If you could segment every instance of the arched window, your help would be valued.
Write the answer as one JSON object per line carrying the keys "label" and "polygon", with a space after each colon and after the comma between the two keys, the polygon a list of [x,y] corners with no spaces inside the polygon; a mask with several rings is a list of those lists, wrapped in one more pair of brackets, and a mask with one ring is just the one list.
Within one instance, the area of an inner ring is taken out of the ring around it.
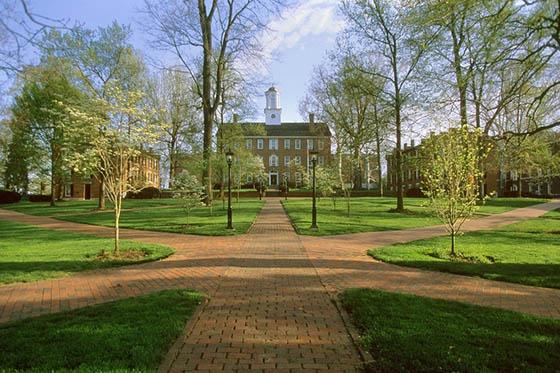
{"label": "arched window", "polygon": [[278,158],[277,156],[273,154],[274,155],[270,155],[269,160],[269,166],[278,166]]}

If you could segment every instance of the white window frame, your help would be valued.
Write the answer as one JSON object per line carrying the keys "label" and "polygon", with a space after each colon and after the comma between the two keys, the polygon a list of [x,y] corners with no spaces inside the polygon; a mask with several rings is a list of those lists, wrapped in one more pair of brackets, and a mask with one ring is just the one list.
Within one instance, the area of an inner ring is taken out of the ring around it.
{"label": "white window frame", "polygon": [[246,149],[250,150],[251,148],[252,150],[252,139],[246,139]]}
{"label": "white window frame", "polygon": [[290,149],[291,144],[291,140],[289,139],[284,139],[284,149],[288,150],[289,149]]}
{"label": "white window frame", "polygon": [[260,138],[262,139],[257,139],[257,148],[258,150],[262,150],[264,147],[264,139]]}
{"label": "white window frame", "polygon": [[278,139],[276,138],[270,138],[269,141],[269,150],[278,150]]}
{"label": "white window frame", "polygon": [[278,167],[278,156],[274,154],[273,154],[269,156],[269,166],[274,167]]}
{"label": "white window frame", "polygon": [[323,166],[324,164],[324,156],[320,156],[322,155],[318,156],[317,161],[318,159],[318,165]]}
{"label": "white window frame", "polygon": [[306,144],[307,142],[307,149],[309,150],[313,150],[314,146],[314,141],[311,137],[311,139],[307,139]]}
{"label": "white window frame", "polygon": [[294,142],[294,149],[299,150],[301,149],[301,139],[295,139]]}
{"label": "white window frame", "polygon": [[294,157],[294,161],[296,165],[301,165],[301,156],[297,155]]}
{"label": "white window frame", "polygon": [[284,158],[284,165],[287,166],[289,165],[290,161],[290,157],[289,155],[285,155]]}
{"label": "white window frame", "polygon": [[320,139],[317,140],[318,150],[323,150],[324,148],[324,140]]}

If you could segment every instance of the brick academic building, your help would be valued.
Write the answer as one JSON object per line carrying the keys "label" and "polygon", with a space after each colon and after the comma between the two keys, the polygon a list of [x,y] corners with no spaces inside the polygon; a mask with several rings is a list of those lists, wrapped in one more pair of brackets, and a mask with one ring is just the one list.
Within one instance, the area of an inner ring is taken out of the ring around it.
{"label": "brick academic building", "polygon": [[[265,117],[265,123],[238,123],[247,126],[245,133],[243,146],[254,154],[261,157],[268,177],[268,183],[271,187],[276,188],[283,184],[286,177],[289,184],[297,186],[301,185],[303,178],[302,171],[289,166],[293,164],[303,166],[304,171],[308,173],[311,167],[310,151],[317,151],[317,165],[322,166],[328,164],[331,159],[331,133],[327,124],[314,121],[314,115],[310,113],[308,122],[282,122],[279,92],[275,87],[271,87],[265,93],[266,98]],[[264,131],[255,131],[251,132],[250,128],[264,128]],[[246,182],[252,182],[250,176]]]}

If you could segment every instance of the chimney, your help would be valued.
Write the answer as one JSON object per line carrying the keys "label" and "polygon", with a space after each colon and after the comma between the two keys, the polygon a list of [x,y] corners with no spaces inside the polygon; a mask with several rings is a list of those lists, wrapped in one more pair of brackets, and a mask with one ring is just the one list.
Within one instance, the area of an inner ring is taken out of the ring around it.
{"label": "chimney", "polygon": [[238,123],[239,119],[239,115],[235,113],[233,115],[233,123],[236,124]]}
{"label": "chimney", "polygon": [[310,125],[314,125],[315,121],[314,123],[314,117],[315,117],[314,113],[309,113],[309,121]]}
{"label": "chimney", "polygon": [[415,146],[415,140],[413,139],[411,139],[411,147],[414,148]]}

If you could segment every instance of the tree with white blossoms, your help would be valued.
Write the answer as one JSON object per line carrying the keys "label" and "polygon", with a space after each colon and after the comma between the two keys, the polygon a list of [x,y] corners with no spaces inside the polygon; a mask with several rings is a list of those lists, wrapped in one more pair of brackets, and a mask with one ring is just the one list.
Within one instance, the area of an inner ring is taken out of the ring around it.
{"label": "tree with white blossoms", "polygon": [[204,187],[197,177],[185,170],[180,173],[174,178],[172,183],[173,187],[173,198],[180,200],[182,208],[186,211],[186,226],[189,227],[189,218],[191,211],[195,208],[203,205],[203,200],[205,196]]}
{"label": "tree with white blossoms", "polygon": [[71,118],[81,125],[72,126],[73,130],[70,135],[76,145],[75,151],[69,155],[67,161],[72,165],[74,172],[85,172],[90,171],[104,180],[107,197],[114,207],[114,254],[119,256],[119,225],[123,200],[127,193],[137,191],[145,187],[145,180],[138,175],[138,158],[146,153],[145,148],[155,142],[159,133],[156,125],[148,119],[151,113],[142,105],[144,97],[143,93],[139,91],[124,91],[116,85],[109,87],[110,93],[106,97],[92,98],[88,107],[64,106]]}
{"label": "tree with white blossoms", "polygon": [[486,158],[490,148],[479,149],[479,144],[484,144],[482,132],[478,129],[470,130],[464,126],[458,128],[454,128],[439,134],[433,134],[422,143],[420,158],[422,170],[422,190],[428,198],[428,204],[437,216],[444,224],[451,239],[451,256],[456,256],[455,243],[456,236],[460,234],[463,223],[479,209],[478,181],[484,176],[478,166],[480,158]]}

